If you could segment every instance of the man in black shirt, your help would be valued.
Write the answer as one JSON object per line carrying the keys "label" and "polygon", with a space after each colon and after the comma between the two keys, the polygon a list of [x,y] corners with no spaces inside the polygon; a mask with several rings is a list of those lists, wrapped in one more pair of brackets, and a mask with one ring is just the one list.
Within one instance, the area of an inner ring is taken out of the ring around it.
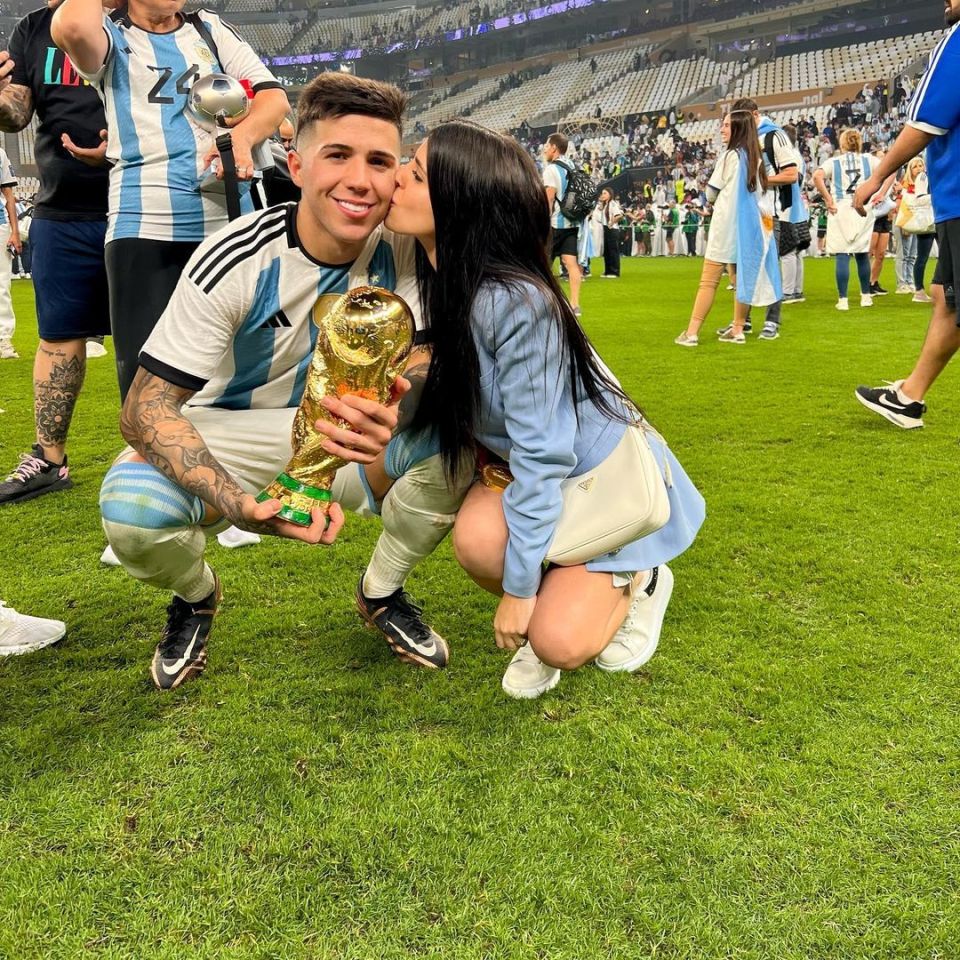
{"label": "man in black shirt", "polygon": [[103,156],[104,110],[96,91],[82,80],[69,60],[50,39],[50,22],[59,0],[49,0],[48,6],[27,15],[16,26],[6,51],[0,51],[0,131],[17,132],[27,127],[35,111],[40,123],[35,142],[35,157],[41,184],[31,225],[32,263],[40,339],[34,365],[34,391],[37,442],[0,487],[0,504],[19,502],[72,486],[66,459],[67,433],[85,374],[86,338],[110,334],[108,299],[104,259],[108,181],[107,167],[95,163]]}

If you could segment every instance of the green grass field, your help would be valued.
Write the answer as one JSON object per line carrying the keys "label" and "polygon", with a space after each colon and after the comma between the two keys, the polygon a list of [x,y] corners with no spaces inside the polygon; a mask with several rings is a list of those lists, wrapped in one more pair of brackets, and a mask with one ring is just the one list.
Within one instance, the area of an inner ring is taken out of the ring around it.
{"label": "green grass field", "polygon": [[[427,674],[399,664],[353,612],[352,592],[379,527],[352,517],[335,547],[309,549],[278,541],[239,551],[209,549],[226,591],[205,676],[170,696],[152,690],[147,669],[168,598],[97,562],[103,543],[97,508],[99,483],[119,445],[113,361],[92,360],[70,438],[73,490],[0,511],[0,597],[22,611],[67,620],[68,636],[58,647],[0,663],[0,955],[4,958],[518,958],[954,958],[960,954],[960,823],[956,634],[959,557],[956,519],[958,378],[949,370],[932,394],[926,430],[901,432],[854,402],[853,387],[906,375],[921,344],[929,309],[891,294],[869,310],[833,311],[832,261],[807,261],[806,304],[787,306],[781,340],[683,349],[672,345],[690,310],[701,261],[626,261],[620,282],[591,278],[584,290],[585,323],[603,355],[667,437],[708,501],[708,519],[693,549],[673,564],[677,583],[657,657],[636,676],[609,676],[585,667],[537,702],[511,702],[498,686],[508,656],[495,649],[490,624],[496,602],[470,585],[444,544],[409,583],[453,651],[447,671]],[[36,341],[30,284],[15,282],[20,361],[0,361],[0,470],[32,443],[31,360]],[[724,292],[704,333],[727,321],[732,295]]]}

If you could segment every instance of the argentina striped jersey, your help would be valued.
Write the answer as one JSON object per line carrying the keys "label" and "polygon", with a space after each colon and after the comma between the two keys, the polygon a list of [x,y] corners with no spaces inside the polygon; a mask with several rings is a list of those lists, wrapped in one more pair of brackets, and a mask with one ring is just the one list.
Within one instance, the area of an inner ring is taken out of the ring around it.
{"label": "argentina striped jersey", "polygon": [[177,386],[196,391],[188,405],[243,409],[277,409],[299,405],[317,333],[311,310],[322,295],[338,295],[366,283],[395,291],[410,305],[419,329],[421,325],[415,270],[415,240],[397,236],[378,226],[355,262],[338,265],[321,264],[310,257],[302,247],[296,229],[297,205],[292,202],[244,216],[200,245],[186,267],[171,300],[139,356],[142,367]]}
{"label": "argentina striped jersey", "polygon": [[[248,82],[254,92],[280,86],[255,53],[225,21],[203,9],[196,14],[217,47],[213,50],[194,21],[187,19],[174,32],[158,34],[139,28],[121,13],[103,19],[109,47],[104,65],[95,74],[80,74],[95,86],[105,106],[108,131],[107,159],[111,162],[107,242],[125,238],[198,242],[228,222],[224,193],[200,193],[203,162],[215,139],[187,114],[188,95],[194,81],[218,71]],[[244,211],[253,209],[244,184]]]}

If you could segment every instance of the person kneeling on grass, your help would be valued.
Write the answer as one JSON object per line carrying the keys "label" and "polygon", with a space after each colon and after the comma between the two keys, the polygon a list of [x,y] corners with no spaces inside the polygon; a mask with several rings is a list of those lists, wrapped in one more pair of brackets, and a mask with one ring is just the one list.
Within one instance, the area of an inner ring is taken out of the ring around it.
{"label": "person kneeling on grass", "polygon": [[503,677],[503,690],[516,698],[533,698],[556,686],[562,670],[573,670],[594,659],[606,671],[635,670],[653,656],[674,579],[665,564],[690,546],[704,518],[704,501],[661,440],[650,441],[669,485],[670,521],[656,533],[582,565],[542,568],[562,511],[561,481],[593,469],[612,453],[637,415],[635,407],[593,350],[551,272],[546,250],[550,226],[534,162],[515,141],[467,121],[450,121],[434,130],[399,176],[386,226],[394,232],[416,236],[424,255],[418,259],[425,317],[434,343],[431,364],[413,427],[433,431],[449,474],[471,473],[478,444],[508,463],[514,478],[503,494],[478,482],[469,491],[454,526],[454,548],[458,561],[480,586],[501,598],[493,624],[498,647],[517,651]]}
{"label": "person kneeling on grass", "polygon": [[673,341],[680,346],[694,347],[699,344],[699,332],[713,305],[716,293],[725,265],[729,265],[731,281],[736,287],[733,323],[717,332],[721,342],[741,344],[745,342],[744,329],[750,306],[777,302],[781,294],[780,272],[776,248],[772,241],[772,212],[765,216],[764,208],[767,179],[752,114],[748,111],[733,111],[724,117],[720,132],[727,149],[720,157],[707,187],[707,195],[713,209],[699,288],[687,328]]}
{"label": "person kneeling on grass", "polygon": [[[174,593],[150,673],[158,689],[173,689],[205,669],[210,631],[222,597],[219,579],[204,559],[205,539],[225,526],[309,542],[331,544],[343,522],[342,508],[381,514],[384,529],[355,593],[360,616],[380,632],[397,657],[424,667],[443,668],[449,659],[446,641],[431,629],[403,589],[408,574],[446,537],[466,488],[448,485],[440,459],[414,438],[392,437],[398,422],[397,410],[353,396],[327,400],[329,414],[352,425],[350,431],[319,421],[327,451],[351,462],[334,475],[329,529],[317,510],[308,528],[278,520],[280,502],[254,499],[291,458],[291,425],[303,392],[317,330],[312,317],[319,296],[331,299],[366,284],[392,289],[405,299],[420,327],[413,239],[395,237],[381,227],[396,184],[405,96],[394,86],[330,71],[308,84],[299,98],[296,148],[290,154],[290,171],[303,199],[242,217],[203,242],[190,260],[162,317],[147,341],[121,415],[121,431],[130,448],[108,471],[101,490],[101,519],[109,541],[125,570],[137,580]],[[411,378],[427,363],[419,346],[405,368]],[[373,462],[393,438],[390,456]]]}

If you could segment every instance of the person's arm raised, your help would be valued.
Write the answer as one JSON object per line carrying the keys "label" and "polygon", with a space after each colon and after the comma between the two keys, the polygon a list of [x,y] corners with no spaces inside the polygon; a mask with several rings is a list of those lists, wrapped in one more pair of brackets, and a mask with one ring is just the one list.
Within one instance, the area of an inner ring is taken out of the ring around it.
{"label": "person's arm raised", "polygon": [[103,25],[103,5],[100,0],[64,0],[54,14],[51,24],[51,36],[55,44],[66,53],[82,74],[96,74],[104,64],[109,50],[109,40]]}

